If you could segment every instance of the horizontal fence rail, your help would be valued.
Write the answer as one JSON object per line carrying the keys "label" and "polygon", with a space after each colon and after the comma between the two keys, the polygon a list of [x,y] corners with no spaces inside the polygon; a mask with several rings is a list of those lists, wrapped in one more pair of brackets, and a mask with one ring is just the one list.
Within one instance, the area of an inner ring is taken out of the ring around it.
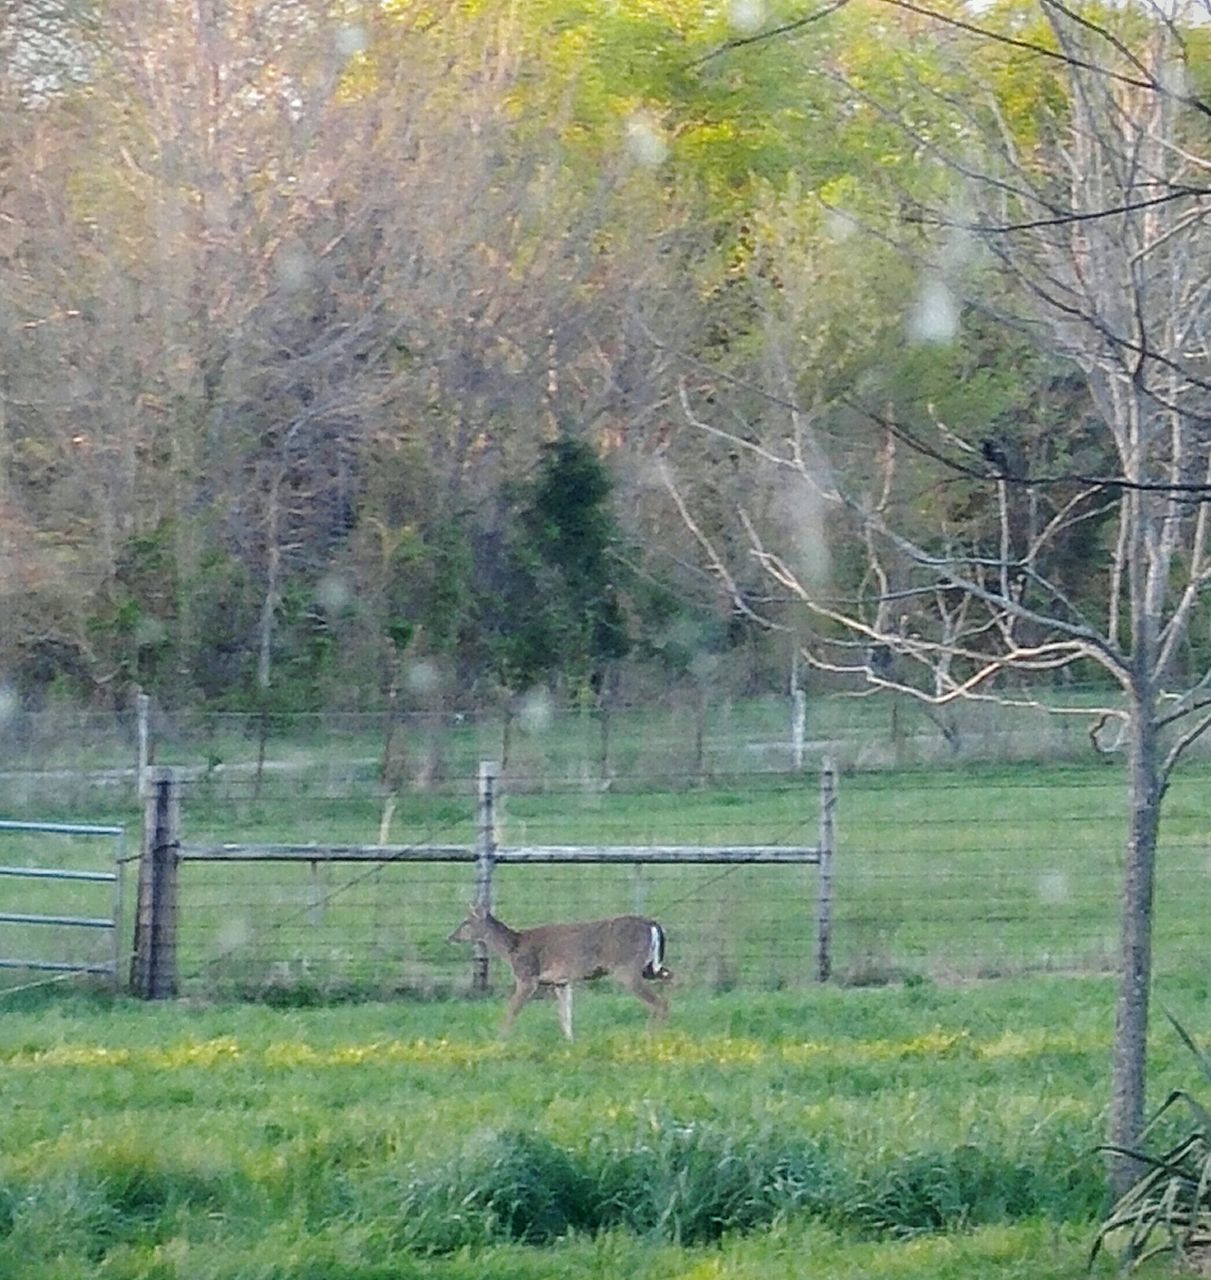
{"label": "horizontal fence rail", "polygon": [[[671,864],[675,865],[760,864],[818,865],[822,857],[817,847],[767,846],[726,846],[716,847],[644,845],[595,847],[587,846],[552,845],[548,846],[506,846],[495,849],[493,856],[495,863],[533,864]],[[180,856],[183,861],[238,862],[272,861],[295,862],[410,862],[475,863],[480,855],[471,845],[335,845],[331,846],[286,844],[257,846],[181,844]]]}
{"label": "horizontal fence rail", "polygon": [[119,879],[118,873],[93,871],[84,871],[56,868],[43,868],[0,866],[0,876],[4,876],[33,879],[41,879],[103,883],[114,883]]}
{"label": "horizontal fence rail", "polygon": [[110,929],[116,927],[112,917],[83,917],[79,916],[0,912],[0,923],[63,926]]}
{"label": "horizontal fence rail", "polygon": [[45,823],[8,820],[0,820],[0,831],[96,836],[124,837],[126,828],[119,826],[49,822]]}
{"label": "horizontal fence rail", "polygon": [[113,977],[115,967],[111,964],[98,964],[44,961],[28,959],[0,958],[0,969],[71,974],[83,974]]}

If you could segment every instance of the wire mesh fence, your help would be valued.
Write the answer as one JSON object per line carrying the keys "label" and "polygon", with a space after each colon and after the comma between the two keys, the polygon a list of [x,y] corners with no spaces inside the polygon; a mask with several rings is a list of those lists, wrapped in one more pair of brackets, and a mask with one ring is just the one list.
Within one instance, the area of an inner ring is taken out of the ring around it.
{"label": "wire mesh fence", "polygon": [[[825,692],[799,699],[777,696],[710,699],[700,690],[674,690],[645,702],[608,708],[556,706],[540,695],[511,708],[414,710],[387,717],[382,711],[257,715],[182,709],[169,711],[147,704],[143,726],[136,706],[112,713],[57,706],[36,713],[5,704],[0,715],[0,808],[10,812],[71,805],[78,812],[131,800],[138,794],[141,726],[154,761],[172,764],[211,795],[237,805],[252,796],[377,795],[385,784],[442,790],[473,774],[478,759],[502,759],[517,776],[545,786],[593,788],[651,776],[689,779],[698,785],[735,774],[812,769],[826,756],[845,772],[1021,763],[1087,763],[1094,757],[1088,733],[1095,709],[1114,708],[1118,696],[1106,690],[1074,689],[1047,695],[1050,707],[959,704],[941,713],[903,701],[860,699]],[[1211,757],[1211,741],[1196,748]]]}
{"label": "wire mesh fence", "polygon": [[[1125,809],[1121,779],[1114,771],[1020,772],[987,776],[929,773],[910,776],[852,775],[841,780],[832,911],[833,977],[843,984],[922,980],[959,981],[1010,975],[1109,972],[1116,964]],[[442,995],[469,991],[473,972],[469,952],[444,941],[474,895],[474,865],[460,863],[338,863],[318,858],[293,862],[187,863],[182,867],[181,964],[186,990],[291,997],[352,992]],[[513,927],[639,911],[661,920],[669,936],[669,964],[685,989],[798,987],[815,981],[817,868],[740,863],[721,865],[499,865],[493,885],[497,914]],[[748,773],[699,789],[689,779],[601,791],[541,786],[532,777],[503,797],[500,838],[504,844],[803,844],[815,839],[820,806],[814,777]],[[1211,849],[1203,828],[1199,777],[1174,784],[1160,850],[1155,929],[1158,972],[1201,972],[1211,891]],[[400,797],[395,840],[473,841],[474,779],[467,778],[422,796]],[[357,835],[351,816],[319,804],[311,833],[319,840]],[[507,984],[510,975],[493,962],[494,983]]]}
{"label": "wire mesh fence", "polygon": [[[483,985],[470,955],[452,949],[445,937],[474,897],[516,926],[627,914],[653,915],[682,938],[680,980],[689,986],[777,985],[809,978],[795,971],[800,962],[820,965],[819,946],[827,934],[820,912],[828,905],[816,868],[824,856],[820,848],[804,844],[686,845],[659,839],[636,840],[633,805],[593,805],[599,822],[590,827],[556,794],[540,788],[520,796],[520,810],[507,821],[489,797],[499,795],[494,784],[485,790],[481,768],[476,847],[423,840],[404,846],[183,844],[182,924],[177,940],[189,980],[268,994],[372,988],[432,995]],[[793,932],[803,940],[771,965],[777,935]],[[246,890],[236,905],[225,890],[237,877]],[[649,793],[628,798],[652,805],[674,794]],[[821,782],[832,788],[832,773],[826,770]],[[805,826],[801,816],[788,834]],[[414,817],[405,803],[403,821]],[[804,802],[802,783],[793,788]]]}

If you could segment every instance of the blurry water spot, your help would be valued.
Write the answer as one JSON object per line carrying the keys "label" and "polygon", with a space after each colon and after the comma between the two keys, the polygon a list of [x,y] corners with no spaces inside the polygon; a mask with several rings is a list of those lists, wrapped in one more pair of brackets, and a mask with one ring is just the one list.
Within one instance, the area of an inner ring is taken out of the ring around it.
{"label": "blurry water spot", "polygon": [[352,57],[365,52],[369,43],[368,35],[364,27],[355,24],[341,27],[336,32],[334,38],[334,45],[337,53],[343,57]]}
{"label": "blurry water spot", "polygon": [[138,618],[134,628],[134,640],[139,647],[152,647],[163,643],[168,633],[164,623],[159,619],[150,615],[143,615]]}
{"label": "blurry water spot", "polygon": [[1189,82],[1185,58],[1175,57],[1168,57],[1161,62],[1159,79],[1164,91],[1176,98],[1186,96],[1189,91]]}
{"label": "blurry water spot", "polygon": [[830,579],[831,561],[825,530],[823,507],[818,495],[800,481],[793,481],[782,488],[775,502],[775,510],[783,532],[782,557],[804,585],[822,585]]}
{"label": "blurry water spot", "polygon": [[524,731],[532,733],[539,732],[550,727],[553,717],[553,710],[549,692],[544,689],[537,689],[526,694],[522,699],[518,715],[519,724]]}
{"label": "blurry water spot", "polygon": [[839,209],[829,209],[826,213],[824,219],[824,232],[829,239],[835,242],[842,242],[850,238],[856,229],[855,221],[851,216]]}
{"label": "blurry water spot", "polygon": [[349,583],[342,574],[331,573],[324,576],[316,585],[315,594],[316,603],[329,613],[339,613],[352,601],[352,593]]}
{"label": "blurry water spot", "polygon": [[431,693],[437,688],[440,682],[440,675],[438,669],[432,662],[421,660],[409,664],[405,673],[405,685],[411,693],[424,695]]}
{"label": "blurry water spot", "polygon": [[668,154],[668,144],[658,124],[647,113],[639,112],[631,116],[626,122],[626,137],[628,150],[636,163],[646,167],[656,167],[664,161]]}
{"label": "blurry water spot", "polygon": [[766,8],[764,0],[729,0],[727,12],[728,23],[732,30],[741,35],[755,34],[763,25],[766,18]]}
{"label": "blurry water spot", "polygon": [[928,343],[946,343],[954,340],[958,333],[959,311],[957,300],[948,286],[941,279],[927,278],[923,282],[908,317],[908,335],[913,341]]}
{"label": "blurry water spot", "polygon": [[232,204],[228,193],[218,188],[217,184],[206,189],[203,207],[203,215],[208,226],[213,229],[225,227],[230,224],[232,217]]}
{"label": "blurry water spot", "polygon": [[1044,873],[1039,877],[1038,888],[1039,898],[1042,903],[1055,905],[1067,902],[1071,898],[1068,877],[1066,873],[1056,871]]}
{"label": "blurry water spot", "polygon": [[310,254],[304,246],[296,243],[283,246],[274,259],[273,267],[276,278],[280,286],[285,292],[292,293],[301,289],[309,282],[313,269],[313,262]]}
{"label": "blurry water spot", "polygon": [[695,653],[690,663],[690,671],[694,678],[700,682],[705,682],[711,679],[717,672],[719,665],[719,658],[717,654],[705,651]]}
{"label": "blurry water spot", "polygon": [[220,925],[217,932],[217,939],[222,952],[233,952],[248,945],[252,939],[252,929],[246,916],[229,916]]}

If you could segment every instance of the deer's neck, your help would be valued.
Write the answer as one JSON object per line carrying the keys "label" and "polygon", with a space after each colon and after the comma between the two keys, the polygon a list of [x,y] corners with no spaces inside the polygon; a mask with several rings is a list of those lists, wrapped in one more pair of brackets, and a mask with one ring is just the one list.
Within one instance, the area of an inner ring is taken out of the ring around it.
{"label": "deer's neck", "polygon": [[489,914],[485,921],[485,943],[491,948],[504,955],[512,953],[520,942],[520,934]]}

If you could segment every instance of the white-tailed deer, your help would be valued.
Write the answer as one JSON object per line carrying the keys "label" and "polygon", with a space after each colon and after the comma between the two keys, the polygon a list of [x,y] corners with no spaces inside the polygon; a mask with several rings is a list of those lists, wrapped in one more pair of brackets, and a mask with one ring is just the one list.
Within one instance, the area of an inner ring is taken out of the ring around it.
{"label": "white-tailed deer", "polygon": [[645,981],[666,980],[673,976],[664,966],[665,934],[661,926],[652,919],[631,915],[578,923],[548,924],[525,930],[512,930],[484,908],[472,907],[469,915],[449,936],[450,942],[480,942],[508,962],[515,977],[515,988],[508,1003],[501,1035],[507,1034],[521,1008],[544,986],[553,987],[557,996],[560,1022],[565,1037],[572,1039],[572,982],[609,975],[651,1008],[650,1021],[667,1017],[668,1005],[663,996],[645,986]]}

